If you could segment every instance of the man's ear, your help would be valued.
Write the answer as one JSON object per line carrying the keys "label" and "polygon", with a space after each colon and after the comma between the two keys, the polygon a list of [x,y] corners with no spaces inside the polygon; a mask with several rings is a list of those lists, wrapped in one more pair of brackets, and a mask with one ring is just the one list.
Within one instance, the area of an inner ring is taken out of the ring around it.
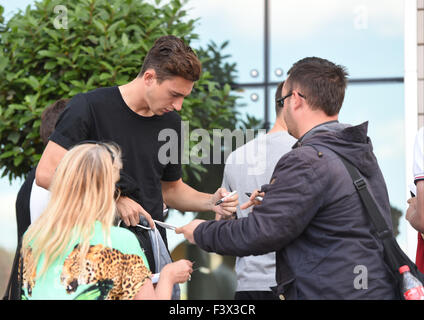
{"label": "man's ear", "polygon": [[149,86],[149,85],[153,84],[156,79],[156,73],[154,69],[148,69],[144,72],[143,77],[143,79],[145,83],[145,84]]}
{"label": "man's ear", "polygon": [[303,98],[299,96],[298,92],[297,91],[293,91],[292,97],[291,97],[293,101],[292,101],[294,110],[295,109],[298,109],[302,107],[304,105],[303,102]]}

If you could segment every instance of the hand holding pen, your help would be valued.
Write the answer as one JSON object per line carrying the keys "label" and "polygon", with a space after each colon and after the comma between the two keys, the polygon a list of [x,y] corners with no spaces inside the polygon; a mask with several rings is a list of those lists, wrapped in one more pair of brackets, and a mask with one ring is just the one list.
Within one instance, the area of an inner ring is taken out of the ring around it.
{"label": "hand holding pen", "polygon": [[265,193],[264,192],[260,192],[260,190],[256,190],[252,193],[245,193],[248,197],[249,195],[249,201],[241,205],[240,204],[240,209],[246,209],[252,206],[261,204],[265,195]]}
{"label": "hand holding pen", "polygon": [[238,199],[237,190],[230,193],[224,188],[219,188],[211,198],[212,204],[212,210],[218,215],[225,217],[229,217],[233,215],[236,211],[237,205],[239,204]]}
{"label": "hand holding pen", "polygon": [[[259,196],[257,196],[253,199],[260,202],[264,201],[263,200],[263,197]],[[244,193],[250,198],[252,194],[253,193]]]}

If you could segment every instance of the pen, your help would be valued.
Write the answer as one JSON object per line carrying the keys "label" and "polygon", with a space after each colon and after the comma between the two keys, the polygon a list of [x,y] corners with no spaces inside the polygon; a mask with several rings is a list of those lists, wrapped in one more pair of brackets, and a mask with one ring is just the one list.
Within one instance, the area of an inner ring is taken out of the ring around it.
{"label": "pen", "polygon": [[215,206],[220,205],[225,199],[230,197],[237,193],[236,189],[235,191],[232,192],[226,196],[219,200],[215,203]]}
{"label": "pen", "polygon": [[[255,197],[255,200],[263,202],[261,201],[263,201],[263,197],[259,196]],[[245,193],[250,199],[251,194],[252,193]]]}

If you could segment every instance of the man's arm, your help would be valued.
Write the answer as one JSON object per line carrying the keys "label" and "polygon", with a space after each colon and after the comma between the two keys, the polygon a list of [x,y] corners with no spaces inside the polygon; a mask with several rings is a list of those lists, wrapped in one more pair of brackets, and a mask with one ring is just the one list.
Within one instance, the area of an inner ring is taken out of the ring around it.
{"label": "man's arm", "polygon": [[45,189],[49,189],[53,176],[58,165],[62,158],[66,154],[67,150],[53,141],[49,141],[47,145],[37,166],[36,173],[36,181],[37,185]]}
{"label": "man's arm", "polygon": [[[263,202],[255,206],[252,212],[246,218],[234,220],[218,221],[211,221],[195,220],[184,226],[176,229],[176,233],[182,233],[187,240],[198,245],[203,250],[224,255],[242,256],[263,254],[281,249],[300,235],[312,219],[322,204],[324,185],[317,176],[314,169],[305,161],[294,156],[284,158],[291,165],[281,164],[282,169],[278,169],[278,163],[275,170],[274,183],[265,190]],[[299,195],[303,195],[300,202]]]}
{"label": "man's arm", "polygon": [[[55,171],[59,163],[66,153],[67,150],[53,141],[49,141],[42,155],[36,171],[36,181],[37,185],[46,189],[49,189]],[[136,226],[139,222],[139,214],[143,215],[148,221],[150,226],[154,229],[154,223],[149,213],[148,213],[135,201],[122,195],[117,202],[117,208],[120,215],[125,224],[129,226]]]}
{"label": "man's arm", "polygon": [[227,190],[220,188],[213,194],[203,193],[191,188],[180,179],[175,181],[161,181],[162,187],[162,192],[164,201],[167,205],[180,211],[193,211],[197,212],[208,211],[213,211],[222,215],[231,215],[236,211],[236,207],[238,204],[238,196],[237,194],[225,200],[222,204],[215,206],[216,202],[228,194]]}

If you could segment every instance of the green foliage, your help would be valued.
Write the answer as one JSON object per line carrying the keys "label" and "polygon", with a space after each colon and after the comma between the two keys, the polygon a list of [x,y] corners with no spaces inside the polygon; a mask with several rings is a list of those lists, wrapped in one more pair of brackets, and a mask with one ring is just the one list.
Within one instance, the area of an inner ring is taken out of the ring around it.
{"label": "green foliage", "polygon": [[[173,0],[163,4],[156,0],[156,7],[141,0],[79,0],[66,2],[67,16],[67,26],[63,21],[59,20],[65,28],[54,28],[60,14],[54,12],[55,6],[63,4],[62,0],[39,0],[33,8],[28,7],[11,18],[8,22],[4,24],[0,12],[0,167],[4,169],[3,176],[8,176],[10,180],[24,176],[40,159],[43,147],[39,134],[40,116],[44,108],[60,98],[70,98],[76,94],[100,87],[124,84],[135,78],[141,68],[144,56],[157,38],[166,34],[171,34],[181,37],[188,43],[198,37],[194,32],[195,19],[188,19],[183,8],[186,1]],[[218,56],[217,46],[213,44],[206,49],[199,49],[199,56],[205,63],[204,71],[190,96],[185,100],[181,114],[183,120],[190,120],[190,129],[203,128],[210,131],[214,128],[233,128],[236,123],[235,103],[237,98],[227,83],[235,69],[233,65],[225,65],[222,61],[225,57]],[[200,180],[200,173],[206,171],[201,165],[192,165],[183,168],[184,176],[190,171]],[[217,81],[213,73],[220,72],[220,66],[224,67],[227,76],[223,77],[224,82]]]}

